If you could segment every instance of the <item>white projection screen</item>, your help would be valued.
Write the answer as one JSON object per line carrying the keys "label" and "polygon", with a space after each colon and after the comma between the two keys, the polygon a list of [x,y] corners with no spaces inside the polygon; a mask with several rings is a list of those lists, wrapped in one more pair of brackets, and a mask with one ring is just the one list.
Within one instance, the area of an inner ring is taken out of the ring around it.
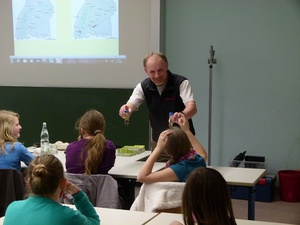
{"label": "white projection screen", "polygon": [[161,18],[162,4],[160,0],[0,0],[0,86],[26,86],[49,87],[79,87],[112,88],[132,88],[146,76],[143,70],[142,62],[143,58],[149,51],[161,51]]}

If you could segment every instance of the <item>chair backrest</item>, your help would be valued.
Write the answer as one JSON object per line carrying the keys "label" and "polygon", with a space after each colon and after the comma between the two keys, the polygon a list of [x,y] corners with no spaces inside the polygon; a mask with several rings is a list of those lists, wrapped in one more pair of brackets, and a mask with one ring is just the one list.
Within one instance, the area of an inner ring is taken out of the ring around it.
{"label": "chair backrest", "polygon": [[[109,175],[103,174],[99,174],[87,175],[81,174],[65,173],[65,177],[71,182],[75,184],[85,192],[90,201],[94,207],[115,208],[122,208],[121,200],[119,196],[118,187],[118,183],[114,178]],[[63,203],[73,203],[69,200],[64,198]]]}
{"label": "chair backrest", "polygon": [[4,216],[5,214],[6,209],[10,203],[16,200],[22,200],[24,196],[24,182],[22,174],[18,171],[14,169],[0,169],[0,217]]}
{"label": "chair backrest", "polygon": [[136,211],[155,212],[173,212],[180,213],[182,204],[182,194],[184,189],[185,183],[183,182],[158,182],[150,184],[143,184],[137,197],[131,206],[130,210]]}

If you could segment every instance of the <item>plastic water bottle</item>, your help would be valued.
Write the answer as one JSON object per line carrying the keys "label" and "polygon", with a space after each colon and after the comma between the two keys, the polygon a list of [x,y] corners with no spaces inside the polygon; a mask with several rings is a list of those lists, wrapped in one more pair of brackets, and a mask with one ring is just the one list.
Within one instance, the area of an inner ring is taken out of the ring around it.
{"label": "plastic water bottle", "polygon": [[125,126],[128,126],[129,124],[129,119],[130,115],[129,117],[129,111],[127,110],[125,110],[124,122]]}
{"label": "plastic water bottle", "polygon": [[44,154],[49,153],[49,131],[48,133],[46,122],[43,122],[42,130],[41,131],[40,140],[41,154]]}

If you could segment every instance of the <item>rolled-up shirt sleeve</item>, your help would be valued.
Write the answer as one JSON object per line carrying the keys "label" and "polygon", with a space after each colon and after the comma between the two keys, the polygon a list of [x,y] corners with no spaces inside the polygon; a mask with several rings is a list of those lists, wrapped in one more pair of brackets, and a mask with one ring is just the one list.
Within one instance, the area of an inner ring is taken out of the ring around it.
{"label": "rolled-up shirt sleeve", "polygon": [[137,108],[138,109],[141,104],[145,101],[145,98],[144,93],[141,86],[141,83],[140,83],[138,84],[137,84],[132,93],[132,94],[129,99],[128,102],[136,106]]}
{"label": "rolled-up shirt sleeve", "polygon": [[184,104],[185,104],[190,101],[195,101],[193,95],[192,88],[190,83],[189,80],[185,80],[181,83],[180,88],[180,96],[182,99]]}

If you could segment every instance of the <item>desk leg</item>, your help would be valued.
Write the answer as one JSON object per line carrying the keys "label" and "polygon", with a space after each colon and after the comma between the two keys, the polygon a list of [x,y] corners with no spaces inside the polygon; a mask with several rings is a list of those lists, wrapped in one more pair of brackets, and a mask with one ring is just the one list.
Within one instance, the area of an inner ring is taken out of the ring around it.
{"label": "desk leg", "polygon": [[123,209],[125,209],[129,210],[135,199],[135,193],[136,179],[129,179],[119,178],[115,178],[117,181],[119,185],[119,194],[120,196],[123,200]]}
{"label": "desk leg", "polygon": [[249,187],[249,191],[248,206],[248,220],[255,220],[255,193],[256,189],[254,185],[253,187]]}
{"label": "desk leg", "polygon": [[135,191],[136,179],[129,179],[130,191],[129,195],[130,203],[129,201],[130,207],[127,209],[131,209],[130,208],[133,203],[135,199]]}

